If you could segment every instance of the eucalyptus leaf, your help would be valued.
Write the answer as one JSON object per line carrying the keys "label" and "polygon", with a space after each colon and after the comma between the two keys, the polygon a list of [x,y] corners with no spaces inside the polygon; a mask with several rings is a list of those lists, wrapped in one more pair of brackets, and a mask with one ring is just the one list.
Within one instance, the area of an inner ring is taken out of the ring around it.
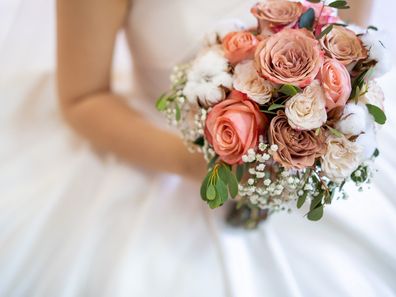
{"label": "eucalyptus leaf", "polygon": [[226,184],[220,179],[218,179],[216,184],[216,188],[218,195],[222,201],[223,204],[228,198],[228,190]]}
{"label": "eucalyptus leaf", "polygon": [[299,24],[299,28],[305,28],[309,30],[312,30],[315,20],[315,13],[314,9],[310,8],[300,17]]}
{"label": "eucalyptus leaf", "polygon": [[329,4],[327,5],[330,7],[339,9],[347,6],[347,1],[342,0],[338,0],[333,2],[332,2]]}
{"label": "eucalyptus leaf", "polygon": [[201,136],[199,137],[193,142],[194,144],[202,147],[203,145],[204,147],[204,138],[205,137]]}
{"label": "eucalyptus leaf", "polygon": [[208,168],[212,168],[215,164],[217,160],[219,157],[220,156],[216,155],[209,161],[208,166]]}
{"label": "eucalyptus leaf", "polygon": [[175,115],[176,121],[180,121],[181,117],[181,112],[180,108],[178,104],[176,104],[175,107],[176,114]]}
{"label": "eucalyptus leaf", "polygon": [[323,212],[324,208],[322,204],[321,206],[310,211],[307,216],[309,220],[314,221],[319,221],[323,216]]}
{"label": "eucalyptus leaf", "polygon": [[375,149],[374,154],[373,152],[373,157],[377,158],[380,154],[380,151],[377,149],[379,148]]}
{"label": "eucalyptus leaf", "polygon": [[232,171],[230,171],[229,178],[228,188],[230,193],[231,197],[234,198],[238,195],[238,182],[236,177]]}
{"label": "eucalyptus leaf", "polygon": [[164,94],[159,97],[159,98],[156,102],[156,107],[158,111],[164,111],[166,108],[168,104],[168,96],[167,98],[166,94]]}
{"label": "eucalyptus leaf", "polygon": [[300,209],[304,204],[306,200],[308,192],[306,191],[304,191],[304,194],[298,198],[297,204],[297,208]]}
{"label": "eucalyptus leaf", "polygon": [[205,178],[201,185],[200,192],[201,198],[206,201],[207,200],[206,196],[208,184],[209,179],[212,173],[213,172],[208,172],[208,173]]}
{"label": "eucalyptus leaf", "polygon": [[224,164],[223,164],[218,167],[218,173],[221,180],[227,185],[229,180],[229,171],[230,171],[228,167]]}
{"label": "eucalyptus leaf", "polygon": [[295,86],[288,84],[283,84],[279,90],[279,92],[291,97],[295,96],[298,92],[298,90]]}
{"label": "eucalyptus leaf", "polygon": [[307,0],[308,2],[315,3],[319,3],[323,0]]}
{"label": "eucalyptus leaf", "polygon": [[315,197],[312,201],[310,206],[310,210],[312,210],[318,207],[318,205],[320,205],[322,201],[322,199],[321,195],[319,195]]}
{"label": "eucalyptus leaf", "polygon": [[245,165],[243,164],[239,164],[238,166],[237,164],[236,175],[237,181],[239,182],[241,181],[244,174],[245,169]]}
{"label": "eucalyptus leaf", "polygon": [[272,111],[278,109],[284,108],[285,106],[281,104],[274,104],[276,103],[272,104],[273,105],[269,106],[268,111]]}
{"label": "eucalyptus leaf", "polygon": [[206,191],[206,196],[207,200],[211,200],[210,201],[215,199],[217,195],[215,186],[213,184],[209,184]]}
{"label": "eucalyptus leaf", "polygon": [[387,119],[385,113],[377,106],[370,104],[366,104],[367,107],[369,112],[374,118],[375,122],[376,122],[381,125],[385,124]]}
{"label": "eucalyptus leaf", "polygon": [[334,25],[332,24],[328,26],[320,33],[320,34],[317,39],[321,39],[322,38],[326,35],[331,32],[334,27]]}

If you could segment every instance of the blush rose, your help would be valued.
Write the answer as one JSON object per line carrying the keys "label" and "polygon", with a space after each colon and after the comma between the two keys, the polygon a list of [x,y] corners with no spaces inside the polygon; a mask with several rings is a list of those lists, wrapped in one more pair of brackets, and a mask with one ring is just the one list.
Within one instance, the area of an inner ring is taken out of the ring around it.
{"label": "blush rose", "polygon": [[232,91],[227,99],[214,106],[212,110],[208,113],[205,130],[205,136],[216,152],[223,161],[231,165],[240,163],[244,154],[251,148],[255,148],[257,144],[259,136],[264,133],[268,125],[268,120],[264,114],[260,112],[258,105],[248,99],[246,95],[237,91]]}
{"label": "blush rose", "polygon": [[255,50],[257,46],[258,42],[257,38],[251,33],[247,31],[242,31],[240,32],[231,32],[225,36],[222,43],[225,55],[225,57],[229,60],[231,64],[236,64],[244,60],[253,58]]}

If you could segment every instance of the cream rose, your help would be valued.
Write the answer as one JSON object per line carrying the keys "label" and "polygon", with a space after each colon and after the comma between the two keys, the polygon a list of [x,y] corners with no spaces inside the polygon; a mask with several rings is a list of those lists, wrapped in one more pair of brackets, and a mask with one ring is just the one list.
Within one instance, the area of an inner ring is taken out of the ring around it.
{"label": "cream rose", "polygon": [[241,92],[246,94],[249,98],[259,104],[264,104],[270,101],[272,96],[273,88],[272,84],[268,81],[262,78],[258,75],[253,61],[247,61],[240,63],[235,67],[234,74],[234,80],[233,85],[235,89]]}
{"label": "cream rose", "polygon": [[288,100],[286,104],[285,111],[289,124],[293,129],[302,130],[310,130],[318,128],[322,126],[327,120],[327,114],[325,106],[325,99],[324,94],[319,82],[315,79],[309,86],[304,89],[303,93],[299,93]]}
{"label": "cream rose", "polygon": [[314,37],[312,33],[305,29],[285,29],[277,33],[263,39],[257,47],[255,54],[255,60],[257,71],[263,78],[267,79],[276,84],[291,84],[300,87],[304,87],[310,84],[316,77],[323,63],[323,54],[321,51],[319,43]]}
{"label": "cream rose", "polygon": [[326,177],[333,181],[337,183],[341,183],[352,174],[352,172],[356,170],[360,164],[362,160],[362,149],[357,143],[349,141],[345,136],[337,137],[333,135],[329,135],[326,141],[327,145],[327,152],[322,156],[321,160],[321,164],[322,170]]}
{"label": "cream rose", "polygon": [[375,80],[370,80],[368,84],[368,88],[366,93],[364,95],[360,96],[358,100],[363,103],[366,104],[371,104],[376,106],[384,110],[384,104],[385,96],[383,91],[379,85]]}
{"label": "cream rose", "polygon": [[257,3],[251,10],[252,14],[256,17],[259,23],[260,30],[265,32],[266,30],[278,31],[284,27],[291,27],[295,25],[303,12],[303,7],[301,3],[288,1],[289,0],[266,0],[268,1]]}
{"label": "cream rose", "polygon": [[332,30],[325,36],[321,39],[321,43],[328,56],[335,59],[339,61],[344,65],[348,65],[354,62],[368,58],[368,52],[360,39],[353,31],[343,27],[344,26],[334,26]]}
{"label": "cream rose", "polygon": [[352,90],[350,74],[344,65],[340,62],[334,59],[326,59],[320,71],[320,78],[326,99],[326,106],[328,110],[330,110],[338,106],[343,107],[346,103],[350,96]]}

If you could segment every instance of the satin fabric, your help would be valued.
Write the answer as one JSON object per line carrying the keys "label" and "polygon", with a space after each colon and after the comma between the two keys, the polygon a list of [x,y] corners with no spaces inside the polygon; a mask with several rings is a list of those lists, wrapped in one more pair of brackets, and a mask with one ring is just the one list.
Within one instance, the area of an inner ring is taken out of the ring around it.
{"label": "satin fabric", "polygon": [[[4,19],[1,33],[0,74],[2,104],[0,122],[0,296],[14,297],[25,296],[129,296],[215,297],[308,296],[396,296],[396,212],[395,203],[396,165],[394,155],[395,104],[392,100],[392,85],[396,75],[396,70],[379,80],[387,95],[388,124],[380,133],[380,157],[377,163],[379,172],[371,189],[361,193],[351,189],[349,199],[336,201],[326,209],[324,220],[314,223],[307,221],[304,211],[276,214],[254,232],[231,228],[224,223],[225,209],[211,211],[199,198],[199,185],[178,176],[163,175],[122,164],[112,156],[104,156],[96,152],[64,124],[57,107],[53,63],[54,34],[53,29],[53,2],[46,0],[24,1],[9,3],[9,9],[15,12],[14,18]],[[153,121],[163,124],[162,118],[153,108],[154,98],[168,86],[168,76],[172,66],[191,57],[199,45],[204,31],[209,30],[220,18],[240,18],[248,22],[254,22],[248,11],[254,1],[224,0],[171,1],[134,0],[125,27],[125,33],[132,55],[133,80],[130,88],[130,76],[124,72],[129,64],[124,43],[118,50],[114,81],[117,90],[127,95],[132,106],[141,110]],[[33,42],[39,34],[44,42]]]}

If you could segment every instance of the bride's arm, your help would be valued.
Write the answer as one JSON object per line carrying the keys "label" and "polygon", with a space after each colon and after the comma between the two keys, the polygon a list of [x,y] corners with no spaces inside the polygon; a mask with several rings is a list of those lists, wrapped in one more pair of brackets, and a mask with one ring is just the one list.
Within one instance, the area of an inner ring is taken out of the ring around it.
{"label": "bride's arm", "polygon": [[340,10],[340,14],[341,18],[349,22],[357,24],[362,26],[366,26],[369,24],[370,18],[370,14],[372,10],[373,2],[373,0],[348,0],[347,2],[351,8],[349,9],[344,10]]}
{"label": "bride's arm", "polygon": [[125,104],[121,97],[111,91],[110,77],[114,44],[117,33],[122,26],[127,12],[128,0],[58,0],[57,6],[58,60],[58,86],[61,109],[66,119],[77,132],[89,139],[92,144],[98,148],[110,151],[135,165],[163,171],[192,176],[203,176],[204,170],[204,163],[200,155],[191,155],[177,136],[160,130],[145,120],[140,115]]}

